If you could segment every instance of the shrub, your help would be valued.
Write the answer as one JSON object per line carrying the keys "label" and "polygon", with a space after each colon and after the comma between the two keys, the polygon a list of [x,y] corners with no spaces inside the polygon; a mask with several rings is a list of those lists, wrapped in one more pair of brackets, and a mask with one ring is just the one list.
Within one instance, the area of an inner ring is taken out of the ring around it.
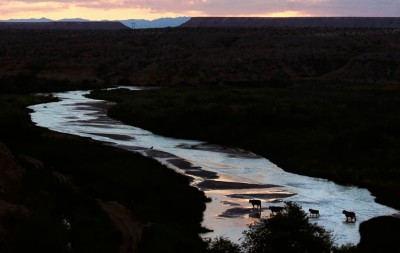
{"label": "shrub", "polygon": [[298,253],[305,252],[325,253],[324,252],[330,253],[333,246],[332,236],[330,232],[314,223],[310,223],[306,214],[297,203],[289,202],[285,202],[285,206],[283,212],[270,219],[264,220],[249,227],[249,230],[244,231],[244,241],[242,245],[249,253],[274,252],[294,252]]}
{"label": "shrub", "polygon": [[222,237],[217,237],[213,239],[206,239],[205,241],[207,245],[207,252],[212,253],[238,253],[242,252],[240,247],[241,246],[231,241],[228,238],[220,236]]}

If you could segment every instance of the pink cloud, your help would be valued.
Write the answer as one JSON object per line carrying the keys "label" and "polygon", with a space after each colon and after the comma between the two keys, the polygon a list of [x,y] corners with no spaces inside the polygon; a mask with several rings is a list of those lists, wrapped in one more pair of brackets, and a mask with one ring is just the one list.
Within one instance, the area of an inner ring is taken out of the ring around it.
{"label": "pink cloud", "polygon": [[41,1],[35,1],[39,3],[33,4],[28,4],[24,2],[18,1],[4,1],[0,0],[0,15],[2,16],[6,16],[17,13],[24,12],[28,13],[37,12],[56,12],[60,10],[60,9],[67,8],[69,4],[61,3],[63,2],[50,5],[46,5]]}

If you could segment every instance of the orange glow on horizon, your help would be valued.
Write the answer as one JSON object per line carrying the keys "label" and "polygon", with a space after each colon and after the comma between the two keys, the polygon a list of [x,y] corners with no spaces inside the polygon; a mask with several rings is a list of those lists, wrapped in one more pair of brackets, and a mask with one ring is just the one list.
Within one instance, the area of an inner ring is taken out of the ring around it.
{"label": "orange glow on horizon", "polygon": [[73,4],[53,3],[55,2],[43,3],[30,3],[28,4],[20,2],[9,4],[0,3],[0,9],[1,19],[17,19],[40,18],[44,17],[55,20],[67,18],[79,18],[88,19],[93,21],[106,20],[120,20],[136,18],[137,19],[141,18],[146,19],[156,19],[162,17],[169,17],[190,16],[184,13],[167,12],[163,13],[158,13],[154,12],[149,9],[121,8],[108,9],[102,8],[92,8],[80,7]]}
{"label": "orange glow on horizon", "polygon": [[[130,8],[115,8],[111,9],[82,7],[75,4],[57,3],[58,2],[33,3],[13,2],[12,4],[2,3],[0,0],[0,9],[1,19],[16,19],[39,18],[45,17],[54,20],[58,20],[66,18],[81,18],[94,21],[105,20],[147,19],[152,20],[163,17],[171,17],[171,18],[184,16],[189,17],[204,17],[213,16],[201,11],[160,12],[156,12],[150,9]],[[308,17],[312,15],[296,11],[286,10],[288,11],[265,13],[234,15],[218,15],[222,17],[304,17]]]}
{"label": "orange glow on horizon", "polygon": [[377,7],[376,1],[349,0],[348,2],[339,0],[293,0],[269,1],[251,0],[247,1],[229,0],[192,0],[188,1],[176,0],[160,0],[156,1],[142,0],[64,0],[60,1],[52,0],[0,0],[0,19],[16,19],[39,18],[45,17],[50,19],[57,20],[67,18],[81,18],[95,21],[100,20],[111,20],[144,19],[151,20],[164,17],[273,17],[324,17],[357,16],[380,17],[399,17],[399,11],[400,5],[399,0],[386,0],[387,4]]}
{"label": "orange glow on horizon", "polygon": [[289,11],[275,12],[259,14],[243,15],[238,16],[241,17],[283,17],[281,18],[288,17],[311,17],[312,15],[310,14],[296,11],[292,11],[288,10]]}

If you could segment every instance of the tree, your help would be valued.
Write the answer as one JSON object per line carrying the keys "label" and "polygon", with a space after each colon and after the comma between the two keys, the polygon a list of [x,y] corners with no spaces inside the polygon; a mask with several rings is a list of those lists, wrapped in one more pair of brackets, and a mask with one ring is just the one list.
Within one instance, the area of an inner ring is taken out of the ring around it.
{"label": "tree", "polygon": [[285,202],[284,210],[272,218],[261,221],[249,227],[249,230],[243,232],[244,236],[243,248],[247,249],[248,253],[278,252],[297,253],[307,252],[308,253],[330,253],[333,248],[332,233],[314,223],[310,223],[306,213],[301,208],[301,206],[293,202]]}
{"label": "tree", "polygon": [[205,241],[207,245],[207,253],[240,253],[242,252],[239,245],[235,243],[224,237],[218,237],[211,240],[212,239],[206,239]]}

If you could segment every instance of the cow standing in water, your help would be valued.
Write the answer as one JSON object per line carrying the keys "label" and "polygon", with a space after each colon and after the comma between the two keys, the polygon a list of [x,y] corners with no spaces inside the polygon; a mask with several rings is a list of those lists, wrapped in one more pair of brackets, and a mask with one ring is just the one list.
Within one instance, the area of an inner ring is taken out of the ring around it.
{"label": "cow standing in water", "polygon": [[269,208],[271,211],[270,217],[271,216],[272,216],[276,214],[281,212],[284,208],[285,207],[275,206],[269,206]]}
{"label": "cow standing in water", "polygon": [[261,209],[261,200],[254,199],[250,199],[249,202],[250,203],[253,205],[253,210],[254,208],[255,207],[259,207],[260,211]]}
{"label": "cow standing in water", "polygon": [[356,221],[356,216],[354,212],[343,210],[343,212],[341,213],[345,214],[346,218],[346,222]]}
{"label": "cow standing in water", "polygon": [[319,211],[320,210],[313,209],[309,209],[310,215],[310,217],[319,217],[320,216]]}

